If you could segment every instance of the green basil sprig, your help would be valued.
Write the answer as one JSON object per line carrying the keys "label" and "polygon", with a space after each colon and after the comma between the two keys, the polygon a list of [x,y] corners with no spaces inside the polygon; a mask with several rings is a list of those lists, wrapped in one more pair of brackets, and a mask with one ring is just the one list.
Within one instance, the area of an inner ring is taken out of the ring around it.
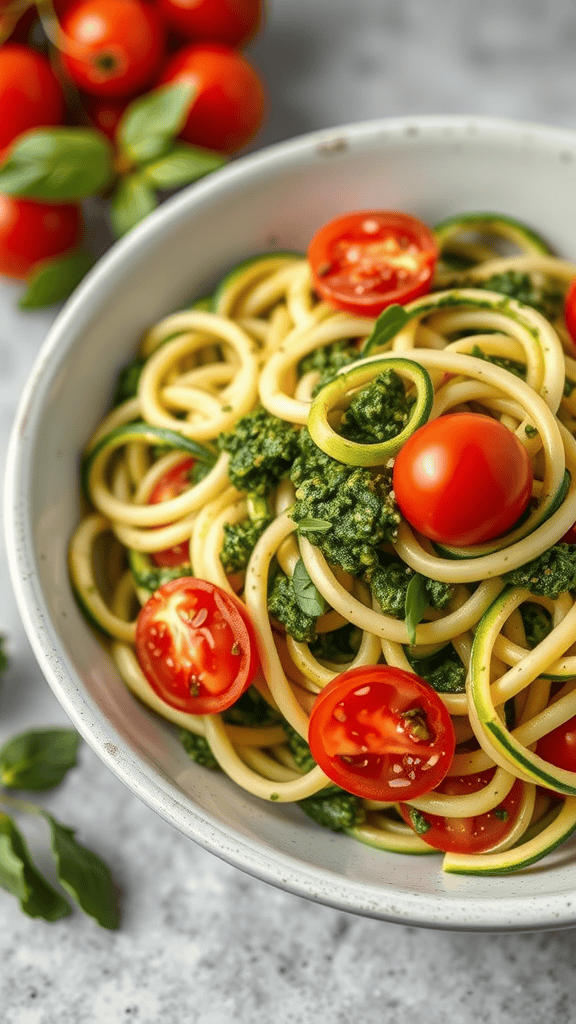
{"label": "green basil sprig", "polygon": [[[0,790],[0,805],[7,809],[39,815],[45,818],[50,826],[52,854],[58,877],[63,889],[74,899],[85,913],[93,917],[103,928],[116,929],[120,921],[116,889],[109,869],[99,857],[76,841],[73,830],[61,824],[43,808],[34,803],[13,797]],[[13,790],[45,791],[58,785],[70,769],[75,766],[80,738],[74,730],[58,728],[29,731],[13,738],[0,748],[0,780],[5,788]],[[72,909],[65,896],[51,885],[36,868],[24,838],[12,818],[4,811],[0,811],[0,886],[19,900],[22,909],[27,915],[53,922],[70,914]]]}
{"label": "green basil sprig", "polygon": [[410,580],[406,593],[405,604],[405,621],[409,636],[410,644],[414,645],[416,641],[416,627],[422,620],[424,614],[429,604],[429,600],[425,585],[424,577],[417,573],[415,573]]}
{"label": "green basil sprig", "polygon": [[97,130],[74,127],[51,127],[31,130],[22,135],[10,150],[6,160],[0,168],[0,192],[46,202],[77,202],[104,190],[114,180],[114,149],[107,137]]}
{"label": "green basil sprig", "polygon": [[313,618],[316,618],[324,613],[326,606],[324,599],[312,581],[309,575],[303,560],[301,558],[296,563],[292,579],[295,598],[298,605],[305,614]]}
{"label": "green basil sprig", "polygon": [[377,319],[372,332],[365,341],[362,350],[362,355],[367,356],[393,339],[411,318],[410,314],[400,304],[392,304],[383,310]]}

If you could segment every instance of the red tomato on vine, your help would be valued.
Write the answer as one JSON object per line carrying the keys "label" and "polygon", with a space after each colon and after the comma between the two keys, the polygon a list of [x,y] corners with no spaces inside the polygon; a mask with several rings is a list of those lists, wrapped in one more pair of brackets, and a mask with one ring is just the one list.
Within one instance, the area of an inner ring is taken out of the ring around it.
{"label": "red tomato on vine", "polygon": [[156,7],[145,0],[82,0],[64,12],[61,20],[62,40],[62,61],[67,72],[78,88],[92,95],[120,97],[132,95],[148,86],[157,72],[165,52],[165,31],[161,15]]}
{"label": "red tomato on vine", "polygon": [[9,42],[0,47],[0,158],[4,157],[5,152],[14,139],[24,132],[34,128],[61,124],[64,117],[65,103],[63,90],[46,57],[22,44]]}
{"label": "red tomato on vine", "polygon": [[255,34],[261,22],[262,16],[262,0],[159,0],[159,5],[169,26],[182,38],[197,41],[219,42],[234,47],[241,47]]}
{"label": "red tomato on vine", "polygon": [[240,149],[252,139],[262,124],[265,107],[264,88],[256,71],[244,56],[231,48],[220,44],[200,44],[182,47],[168,60],[161,74],[158,84],[181,82],[192,83],[196,89],[185,124],[179,136],[188,143],[227,153]]}
{"label": "red tomato on vine", "polygon": [[36,264],[43,260],[58,256],[74,248],[78,244],[81,228],[80,208],[74,204],[44,204],[0,194],[0,274],[18,279],[25,279]]}

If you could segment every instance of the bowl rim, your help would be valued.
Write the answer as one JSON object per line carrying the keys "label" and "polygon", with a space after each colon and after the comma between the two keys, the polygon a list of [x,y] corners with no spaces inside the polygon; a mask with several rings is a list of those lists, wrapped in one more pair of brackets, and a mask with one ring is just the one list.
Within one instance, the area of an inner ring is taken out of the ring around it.
{"label": "bowl rim", "polygon": [[150,240],[161,241],[190,209],[200,207],[220,192],[278,165],[287,166],[307,153],[337,154],[339,150],[384,138],[450,138],[477,143],[506,138],[511,145],[533,144],[563,150],[576,158],[576,130],[504,118],[456,115],[424,115],[376,119],[310,132],[245,155],[201,181],[178,192],[103,255],[58,314],[37,355],[21,397],[11,433],[7,455],[4,509],[9,571],[20,615],[38,664],[67,715],[98,756],[140,799],[200,846],[247,873],[294,894],[342,910],[401,924],[469,931],[512,931],[571,927],[576,921],[576,908],[565,892],[507,898],[465,897],[399,892],[393,885],[371,886],[343,876],[332,876],[295,857],[249,840],[235,830],[224,830],[216,819],[198,811],[181,790],[139,759],[120,736],[93,699],[78,684],[78,677],[53,625],[36,572],[29,501],[19,486],[33,457],[35,427],[44,406],[49,382],[101,302],[100,293],[119,271],[129,272]]}

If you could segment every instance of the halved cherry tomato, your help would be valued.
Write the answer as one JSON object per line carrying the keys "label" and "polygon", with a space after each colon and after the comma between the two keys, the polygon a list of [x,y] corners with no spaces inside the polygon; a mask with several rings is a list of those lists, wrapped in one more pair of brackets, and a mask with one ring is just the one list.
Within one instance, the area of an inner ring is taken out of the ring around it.
{"label": "halved cherry tomato", "polygon": [[80,207],[73,204],[52,204],[40,203],[0,194],[0,274],[19,279],[25,279],[36,264],[43,260],[58,256],[74,248],[79,240],[81,229]]}
{"label": "halved cherry tomato", "polygon": [[399,508],[410,524],[426,537],[434,541],[459,546],[478,544],[499,536],[509,530],[526,509],[531,498],[533,474],[530,459],[525,449],[512,431],[489,416],[473,413],[454,413],[434,419],[418,429],[406,442],[396,457],[393,473],[393,486]]}
{"label": "halved cherry tomato", "polygon": [[91,95],[120,97],[132,95],[150,83],[157,72],[165,52],[165,31],[160,13],[154,5],[146,0],[82,0],[64,12],[61,21],[63,37],[61,59],[69,75],[78,87]]}
{"label": "halved cherry tomato", "polygon": [[333,306],[366,317],[377,316],[384,308],[394,303],[404,304],[430,290],[438,249],[434,237],[426,225],[409,215],[393,211],[362,211],[341,216],[324,225],[313,237],[308,252],[314,287],[321,297]]}
{"label": "halved cherry tomato", "polygon": [[159,697],[172,707],[191,714],[206,714],[220,712],[233,704],[252,682],[259,665],[255,630],[247,611],[242,602],[211,583],[191,577],[183,577],[162,585],[143,606],[138,616],[135,641],[138,661],[148,681]]}
{"label": "halved cherry tomato", "polygon": [[0,46],[0,157],[4,157],[5,151],[15,138],[24,132],[34,128],[61,124],[65,111],[65,102],[63,90],[46,57],[22,44],[8,42]]}
{"label": "halved cherry tomato", "polygon": [[[517,780],[503,801],[494,809],[476,816],[463,818],[451,818],[419,811],[415,814],[406,803],[399,806],[404,819],[428,845],[445,852],[468,854],[489,850],[508,835],[516,821],[519,812],[523,789],[521,781]],[[462,795],[476,792],[486,787],[495,772],[490,769],[481,773],[461,777],[451,776],[445,778],[436,788],[437,792],[452,795]]]}
{"label": "halved cherry tomato", "polygon": [[575,346],[576,346],[576,278],[571,283],[566,294],[565,300],[564,311],[566,325]]}
{"label": "halved cherry tomato", "polygon": [[203,41],[223,43],[233,47],[242,47],[254,35],[261,21],[262,15],[262,0],[159,0],[159,5],[169,26],[182,38],[197,42]]}
{"label": "halved cherry tomato", "polygon": [[568,771],[576,772],[576,715],[567,721],[539,739],[536,748],[536,754],[555,766]]}
{"label": "halved cherry tomato", "polygon": [[[157,504],[177,497],[190,487],[190,473],[195,461],[192,457],[188,457],[178,462],[162,475],[152,490],[148,498],[148,504]],[[189,542],[185,541],[170,548],[151,553],[151,559],[158,566],[173,567],[189,563]]]}
{"label": "halved cherry tomato", "polygon": [[215,43],[183,46],[168,60],[161,74],[158,85],[179,82],[191,83],[195,89],[186,121],[179,136],[188,143],[227,153],[234,152],[247,144],[259,129],[263,121],[265,105],[264,89],[256,70],[244,56],[230,47]]}
{"label": "halved cherry tomato", "polygon": [[334,678],[317,697],[311,712],[308,740],[313,757],[330,779],[346,790],[361,797],[382,801],[397,801],[422,795],[434,789],[448,772],[454,753],[455,737],[451,719],[441,699],[426,682],[414,674],[384,665],[354,668]]}

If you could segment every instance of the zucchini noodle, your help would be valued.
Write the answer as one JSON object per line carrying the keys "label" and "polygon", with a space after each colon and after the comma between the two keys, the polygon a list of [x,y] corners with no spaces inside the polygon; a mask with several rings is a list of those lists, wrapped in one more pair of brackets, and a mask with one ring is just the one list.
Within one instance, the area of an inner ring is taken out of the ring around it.
{"label": "zucchini noodle", "polygon": [[[381,664],[422,677],[453,718],[457,747],[444,784],[402,804],[353,797],[354,813],[330,826],[388,853],[435,853],[425,836],[438,821],[445,832],[481,829],[480,819],[506,818],[505,801],[516,793],[511,824],[477,854],[448,848],[444,861],[446,871],[491,874],[523,869],[567,839],[576,827],[576,772],[553,764],[538,753],[538,742],[576,717],[576,567],[570,587],[549,597],[545,584],[546,560],[576,521],[576,360],[563,313],[563,297],[576,275],[576,264],[554,256],[539,236],[513,219],[490,213],[451,218],[435,229],[439,255],[431,291],[407,303],[395,329],[386,309],[379,320],[334,308],[315,294],[308,260],[294,252],[246,259],[219,283],[210,299],[170,315],[147,331],[135,356],[137,386],[99,424],[86,448],[81,479],[89,506],[69,545],[69,577],[82,612],[101,634],[122,679],[138,701],[182,731],[184,746],[202,763],[220,769],[253,796],[273,802],[298,802],[324,824],[319,808],[344,795],[312,759],[307,745],[310,716],[318,695],[342,673]],[[293,511],[302,494],[289,464],[266,493],[241,486],[226,439],[241,419],[258,411],[287,425],[295,438],[308,437],[323,456],[361,473],[391,473],[395,457],[419,426],[455,412],[478,412],[500,422],[524,447],[533,473],[532,497],[523,515],[500,537],[467,546],[433,543],[401,516],[388,492],[396,526],[387,538],[373,541],[377,566],[398,565],[406,577],[444,586],[448,599],[425,607],[410,621],[407,596],[403,613],[381,607],[370,569],[355,572],[324,549],[323,537],[334,525],[319,518],[299,521]],[[259,664],[251,689],[258,715],[236,706],[214,714],[192,714],[163,700],[139,664],[136,636],[140,609],[163,584],[185,576],[203,580],[244,605],[255,627]],[[381,441],[349,440],[341,431],[356,399],[388,374],[399,382],[409,411]],[[244,560],[226,562],[226,544],[242,530],[251,538]],[[281,599],[271,600],[279,578],[307,628],[295,628]],[[165,485],[182,471],[186,459],[186,484],[171,491]],[[536,578],[512,575],[534,561]],[[474,781],[475,786],[450,788],[451,780]]]}

